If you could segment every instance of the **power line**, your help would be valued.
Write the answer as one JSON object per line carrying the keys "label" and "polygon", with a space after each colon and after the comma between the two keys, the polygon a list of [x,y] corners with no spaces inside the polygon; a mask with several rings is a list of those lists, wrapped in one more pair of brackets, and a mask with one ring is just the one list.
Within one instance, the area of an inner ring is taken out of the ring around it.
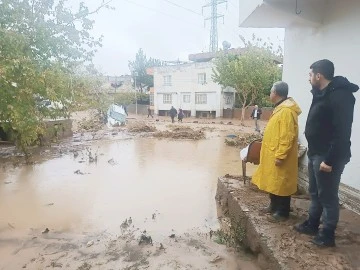
{"label": "power line", "polygon": [[173,16],[173,15],[166,13],[161,11],[144,5],[136,2],[135,1],[127,0],[122,0],[127,2],[141,7],[152,11],[169,17],[175,19],[179,20],[184,22],[184,20]]}
{"label": "power line", "polygon": [[202,16],[202,14],[190,9],[180,5],[171,1],[167,0],[162,0],[172,5],[180,8],[195,14],[201,16]]}

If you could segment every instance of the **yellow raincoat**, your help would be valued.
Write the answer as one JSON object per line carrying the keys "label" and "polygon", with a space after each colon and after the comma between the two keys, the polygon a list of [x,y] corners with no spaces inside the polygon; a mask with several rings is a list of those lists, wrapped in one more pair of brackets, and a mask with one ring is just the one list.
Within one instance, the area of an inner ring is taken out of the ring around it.
{"label": "yellow raincoat", "polygon": [[[278,196],[289,196],[293,194],[297,191],[298,170],[298,116],[302,111],[292,98],[288,98],[277,106],[274,110],[265,130],[262,145],[260,156],[260,164],[253,176],[252,181],[259,189]],[[275,159],[279,159],[283,160],[283,164],[279,166],[275,166]]]}

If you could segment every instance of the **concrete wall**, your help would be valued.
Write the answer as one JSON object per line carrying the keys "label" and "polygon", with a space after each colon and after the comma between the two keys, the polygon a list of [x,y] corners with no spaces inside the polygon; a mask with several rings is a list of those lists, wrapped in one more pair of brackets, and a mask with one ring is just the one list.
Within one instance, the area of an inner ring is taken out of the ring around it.
{"label": "concrete wall", "polygon": [[63,119],[59,120],[46,120],[45,123],[46,128],[45,133],[42,139],[42,143],[50,142],[54,140],[62,139],[63,138],[70,137],[73,135],[72,128],[72,120],[70,119]]}
{"label": "concrete wall", "polygon": [[[241,119],[242,109],[240,108],[236,108],[232,110],[226,109],[224,109],[224,118],[230,118]],[[273,111],[273,108],[261,108],[262,110],[261,120],[269,120],[271,115]],[[255,107],[251,106],[247,108],[245,112],[245,119],[251,119],[251,114],[254,108]]]}
{"label": "concrete wall", "polygon": [[[217,117],[221,117],[223,113],[225,95],[224,97],[221,86],[211,80],[213,64],[212,62],[198,63],[193,63],[183,64],[175,66],[171,66],[159,67],[154,69],[154,104],[155,112],[166,110],[170,110],[171,106],[173,106],[177,109],[181,108],[185,110],[191,111],[191,116],[195,116],[197,111],[215,111]],[[207,100],[206,104],[196,104],[195,99],[197,93],[207,95]],[[201,72],[206,74],[206,83],[204,84],[199,83],[198,76]],[[171,104],[164,104],[163,99],[165,94],[170,94],[172,98]],[[171,76],[171,85],[164,85],[164,77],[169,75]],[[190,102],[188,103],[184,102],[183,95],[190,95]],[[233,107],[234,103],[230,104],[226,104],[226,107]]]}
{"label": "concrete wall", "polygon": [[[138,114],[147,115],[148,113],[148,109],[149,105],[142,105],[138,104],[137,107]],[[135,114],[136,112],[136,106],[135,104],[131,104],[127,106],[127,109],[128,113]]]}
{"label": "concrete wall", "polygon": [[[324,10],[324,21],[322,26],[316,28],[294,25],[286,29],[285,44],[285,51],[283,80],[289,83],[291,91],[290,93],[298,103],[303,112],[299,119],[300,127],[300,139],[302,144],[307,144],[303,134],[307,116],[312,99],[310,91],[311,87],[308,81],[309,68],[312,63],[320,59],[326,58],[334,62],[336,71],[336,75],[341,75],[346,77],[353,83],[360,84],[360,75],[357,66],[360,61],[360,35],[358,34],[360,29],[360,2],[355,0],[348,0],[344,1],[329,1]],[[360,105],[356,104],[355,108],[353,129],[352,136],[352,161],[347,165],[342,178],[342,183],[360,190],[360,182],[357,176],[360,175],[360,151],[356,151],[360,146],[360,140],[355,139],[360,137],[360,125],[356,124],[360,121]],[[305,170],[304,178],[306,178],[306,167]],[[304,162],[305,166],[307,162],[305,158]],[[356,98],[360,94],[355,94]]]}

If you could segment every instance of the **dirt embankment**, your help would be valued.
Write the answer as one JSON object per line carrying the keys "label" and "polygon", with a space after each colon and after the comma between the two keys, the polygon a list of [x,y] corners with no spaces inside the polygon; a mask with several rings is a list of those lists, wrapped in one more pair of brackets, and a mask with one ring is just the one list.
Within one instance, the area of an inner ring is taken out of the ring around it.
{"label": "dirt embankment", "polygon": [[230,146],[238,147],[239,148],[243,148],[250,144],[252,142],[256,140],[260,140],[262,139],[262,135],[258,133],[253,133],[249,134],[243,134],[231,137],[225,139],[225,143]]}
{"label": "dirt embankment", "polygon": [[200,130],[196,130],[187,126],[174,126],[170,128],[171,130],[160,131],[154,134],[154,137],[159,138],[184,139],[191,140],[196,140],[205,139],[206,137],[204,131]]}

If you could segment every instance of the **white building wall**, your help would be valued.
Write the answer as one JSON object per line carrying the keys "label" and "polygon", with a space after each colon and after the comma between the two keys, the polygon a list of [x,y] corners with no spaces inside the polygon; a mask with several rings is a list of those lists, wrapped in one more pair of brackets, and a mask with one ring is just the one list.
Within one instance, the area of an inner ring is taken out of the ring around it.
{"label": "white building wall", "polygon": [[[323,25],[317,28],[311,28],[298,26],[294,25],[287,28],[285,38],[285,52],[283,80],[289,83],[290,87],[290,93],[299,104],[303,112],[299,119],[300,125],[300,138],[304,144],[306,141],[303,134],[307,116],[312,101],[311,88],[308,80],[309,68],[312,63],[318,60],[326,58],[334,62],[336,75],[341,75],[346,77],[353,83],[360,84],[360,74],[358,66],[360,62],[360,1],[352,0],[344,1],[330,1],[326,6]],[[358,100],[355,106],[354,120],[352,136],[352,160],[346,167],[345,171],[342,178],[342,182],[350,186],[360,190],[360,183],[359,179],[360,171],[360,140],[355,138],[360,138],[360,125],[358,124],[360,120],[360,92],[354,95]]]}
{"label": "white building wall", "polygon": [[[173,106],[177,109],[190,110],[192,116],[196,116],[196,111],[216,111],[216,116],[219,117],[223,115],[222,89],[220,85],[212,81],[211,77],[213,73],[212,71],[213,63],[211,62],[205,62],[203,63],[192,63],[175,66],[157,67],[154,71],[154,94],[156,102],[154,104],[156,114],[160,110],[169,110]],[[207,93],[207,104],[195,104],[195,93]],[[163,104],[163,94],[167,93],[172,94],[172,104]],[[198,84],[198,73],[206,73],[206,84]],[[171,75],[171,86],[164,85],[164,76]],[[190,103],[183,103],[183,97],[186,94],[191,94]]]}

